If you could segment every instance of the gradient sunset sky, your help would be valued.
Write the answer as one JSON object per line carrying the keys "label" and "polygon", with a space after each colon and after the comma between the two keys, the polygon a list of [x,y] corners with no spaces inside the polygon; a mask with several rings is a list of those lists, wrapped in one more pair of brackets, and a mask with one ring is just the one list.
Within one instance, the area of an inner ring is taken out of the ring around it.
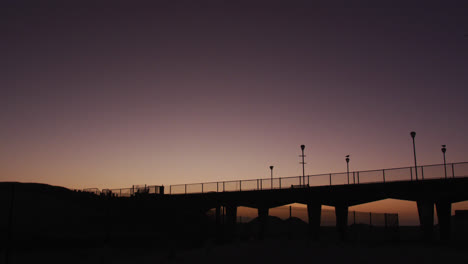
{"label": "gradient sunset sky", "polygon": [[70,2],[47,6],[46,2],[30,3],[12,0],[1,9],[1,78],[0,181],[38,182],[73,188],[122,188],[137,184],[159,185],[228,180],[266,178],[270,176],[269,165],[275,165],[274,177],[302,175],[299,145],[306,144],[306,175],[346,171],[345,155],[351,154],[350,170],[363,170],[413,166],[413,152],[410,131],[417,131],[416,141],[418,164],[442,163],[441,144],[447,144],[447,162],[468,161],[468,88],[468,4],[458,1],[399,5],[393,1],[383,4],[358,1],[344,5],[313,1],[232,1],[228,4],[223,1],[156,1],[150,5],[134,5],[118,3],[87,6]]}

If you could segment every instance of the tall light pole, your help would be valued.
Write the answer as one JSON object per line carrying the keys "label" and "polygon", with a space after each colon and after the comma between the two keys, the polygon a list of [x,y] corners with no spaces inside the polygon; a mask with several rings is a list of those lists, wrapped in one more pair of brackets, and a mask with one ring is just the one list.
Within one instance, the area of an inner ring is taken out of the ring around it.
{"label": "tall light pole", "polygon": [[446,149],[446,145],[442,145],[441,151],[442,151],[443,155],[444,167],[445,177],[447,180],[447,176],[446,163],[446,155],[445,157]]}
{"label": "tall light pole", "polygon": [[347,165],[347,171],[348,185],[350,183],[349,178],[349,160],[350,162],[349,156],[351,155],[346,155],[346,160],[345,158]]}
{"label": "tall light pole", "polygon": [[305,166],[304,157],[305,157],[304,153],[305,145],[301,145],[300,148],[301,146],[302,153],[301,158],[302,156],[302,162],[301,162],[303,170],[303,179],[302,183],[305,187]]}
{"label": "tall light pole", "polygon": [[271,189],[273,189],[273,170],[274,166],[271,166],[269,167],[271,171]]}
{"label": "tall light pole", "polygon": [[416,157],[415,142],[415,138],[416,132],[412,131],[411,133],[410,131],[411,138],[412,136],[413,144],[414,160],[415,166],[415,170],[416,180],[418,180],[418,176],[417,165]]}

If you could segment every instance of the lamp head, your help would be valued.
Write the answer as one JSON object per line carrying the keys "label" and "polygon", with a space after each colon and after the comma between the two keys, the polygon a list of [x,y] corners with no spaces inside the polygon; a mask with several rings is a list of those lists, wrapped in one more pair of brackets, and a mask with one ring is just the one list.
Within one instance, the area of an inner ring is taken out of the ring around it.
{"label": "lamp head", "polygon": [[302,151],[303,150],[305,149],[305,145],[302,145],[300,146]]}
{"label": "lamp head", "polygon": [[446,151],[446,145],[442,145],[442,149],[441,149],[444,154]]}
{"label": "lamp head", "polygon": [[272,170],[273,170],[274,166],[272,166],[268,167]]}
{"label": "lamp head", "polygon": [[416,134],[415,130],[414,132],[413,130],[410,134],[412,138],[414,138]]}

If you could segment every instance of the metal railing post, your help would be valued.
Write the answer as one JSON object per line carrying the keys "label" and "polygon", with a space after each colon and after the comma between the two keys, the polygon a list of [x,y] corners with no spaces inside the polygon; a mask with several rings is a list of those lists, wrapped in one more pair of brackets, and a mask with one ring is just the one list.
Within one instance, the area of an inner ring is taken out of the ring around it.
{"label": "metal railing post", "polygon": [[329,177],[330,187],[332,184],[332,175],[330,172]]}
{"label": "metal railing post", "polygon": [[185,184],[185,194],[187,194],[187,184]]}
{"label": "metal railing post", "polygon": [[279,189],[281,189],[281,178],[279,178]]}
{"label": "metal railing post", "polygon": [[424,180],[424,175],[423,166],[421,166],[421,179]]}
{"label": "metal railing post", "polygon": [[225,182],[223,180],[223,192],[225,192]]}
{"label": "metal railing post", "polygon": [[257,190],[259,190],[259,179],[257,179]]}
{"label": "metal railing post", "polygon": [[216,182],[217,186],[217,192],[219,192],[219,182]]}
{"label": "metal railing post", "polygon": [[355,171],[353,171],[353,184],[355,184]]}
{"label": "metal railing post", "polygon": [[202,189],[202,193],[204,193],[204,187],[203,189],[204,185],[203,182],[201,185]]}
{"label": "metal railing post", "polygon": [[412,167],[408,168],[410,169],[410,173],[411,181],[413,181],[413,178]]}
{"label": "metal railing post", "polygon": [[383,181],[385,184],[385,169],[382,170],[383,174]]}
{"label": "metal railing post", "polygon": [[452,177],[455,178],[454,168],[454,164],[452,162],[451,166],[452,164],[451,168],[452,166]]}
{"label": "metal railing post", "polygon": [[241,182],[243,181],[239,180],[239,191],[241,191]]}
{"label": "metal railing post", "polygon": [[358,170],[357,175],[358,185],[360,182],[359,175],[359,171]]}

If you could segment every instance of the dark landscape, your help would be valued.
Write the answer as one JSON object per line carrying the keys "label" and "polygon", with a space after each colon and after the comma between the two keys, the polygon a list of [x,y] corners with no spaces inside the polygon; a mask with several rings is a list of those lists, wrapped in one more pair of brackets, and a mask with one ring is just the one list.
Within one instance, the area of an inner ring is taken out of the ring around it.
{"label": "dark landscape", "polygon": [[[165,204],[163,195],[142,194],[131,197],[112,197],[41,184],[24,183],[0,183],[2,212],[9,212],[12,185],[15,190],[12,221],[9,227],[9,213],[2,214],[1,224],[2,234],[1,243],[2,263],[59,263],[64,261],[71,263],[212,263],[221,261],[227,263],[252,263],[267,261],[272,263],[299,262],[309,258],[319,262],[340,263],[344,262],[359,263],[372,263],[377,257],[380,263],[411,262],[435,263],[439,261],[468,261],[465,249],[468,244],[466,222],[454,225],[450,240],[439,240],[437,226],[431,240],[425,240],[420,226],[387,228],[365,225],[352,225],[348,227],[346,239],[341,238],[335,227],[321,227],[319,239],[309,237],[307,223],[295,217],[284,220],[272,216],[268,217],[268,229],[263,238],[259,236],[261,227],[258,218],[246,223],[238,223],[235,234],[230,234],[223,224],[218,227],[212,211],[199,211],[190,206],[184,207]],[[9,262],[5,262],[7,251]]]}

